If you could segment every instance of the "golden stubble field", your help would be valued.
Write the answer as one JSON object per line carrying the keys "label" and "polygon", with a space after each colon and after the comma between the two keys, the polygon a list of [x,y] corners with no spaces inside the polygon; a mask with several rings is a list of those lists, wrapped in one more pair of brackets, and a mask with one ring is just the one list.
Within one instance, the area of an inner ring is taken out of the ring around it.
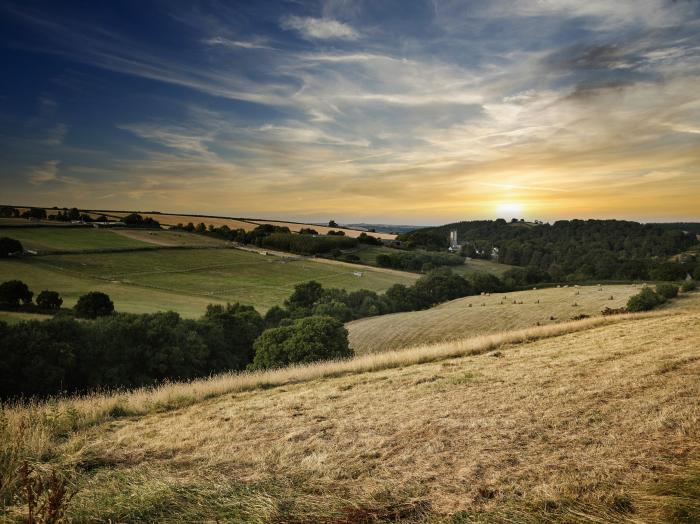
{"label": "golden stubble field", "polygon": [[[202,383],[200,400],[187,404],[187,385],[169,387],[174,406],[159,408],[146,392],[141,395],[143,415],[124,416],[70,433],[53,447],[43,467],[54,465],[75,472],[78,492],[68,506],[68,515],[76,520],[159,521],[347,522],[393,520],[467,522],[669,522],[682,503],[697,509],[691,475],[700,453],[700,295],[680,297],[670,308],[652,314],[592,319],[524,330],[517,336],[481,336],[473,344],[467,341],[359,357],[356,361],[289,370],[248,377],[249,386],[225,389],[224,378]],[[674,478],[692,496],[664,495],[664,484]],[[178,394],[186,400],[176,409]]]}
{"label": "golden stubble field", "polygon": [[358,354],[379,352],[423,344],[454,340],[477,335],[525,328],[538,325],[545,325],[568,320],[579,315],[599,315],[605,307],[619,308],[625,305],[629,297],[641,290],[641,285],[604,285],[592,286],[550,288],[504,293],[495,293],[485,296],[471,296],[451,301],[423,311],[407,312],[361,319],[347,323],[350,345]]}

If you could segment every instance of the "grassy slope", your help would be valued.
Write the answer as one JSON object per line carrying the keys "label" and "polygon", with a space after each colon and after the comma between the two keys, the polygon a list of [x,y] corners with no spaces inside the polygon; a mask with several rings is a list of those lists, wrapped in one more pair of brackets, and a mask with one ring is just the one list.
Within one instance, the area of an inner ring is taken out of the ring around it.
{"label": "grassy slope", "polygon": [[36,227],[38,228],[18,227],[16,228],[4,228],[0,230],[0,235],[10,237],[21,241],[25,249],[46,251],[65,250],[100,249],[113,249],[149,247],[151,244],[140,239],[123,236],[111,230],[86,228]]}
{"label": "grassy slope", "polygon": [[358,373],[214,397],[177,410],[111,421],[75,434],[53,450],[53,463],[66,469],[77,465],[80,489],[68,510],[77,520],[158,521],[222,519],[267,522],[343,522],[393,520],[398,516],[457,522],[664,522],[672,520],[682,501],[697,516],[698,500],[676,500],[680,483],[688,496],[697,493],[696,475],[686,468],[700,450],[700,356],[696,347],[700,332],[700,297],[678,299],[677,313],[612,322],[604,326],[519,345],[501,347],[500,351],[366,373]]}
{"label": "grassy slope", "polygon": [[108,293],[119,311],[145,312],[171,309],[189,317],[200,316],[208,303],[235,301],[253,305],[263,310],[282,302],[291,292],[295,284],[314,279],[329,287],[342,287],[352,291],[361,288],[383,291],[395,283],[409,283],[416,279],[414,275],[367,270],[361,279],[353,275],[353,268],[298,258],[285,259],[232,249],[199,249],[69,255],[55,255],[0,261],[0,281],[19,279],[25,281],[36,294],[45,288],[60,291],[67,307],[72,306],[80,295],[91,290],[99,290]]}
{"label": "grassy slope", "polygon": [[[469,297],[455,300],[425,311],[399,313],[357,320],[347,324],[351,346],[358,353],[385,351],[420,344],[458,339],[462,337],[528,327],[538,324],[545,325],[581,314],[596,315],[605,307],[618,308],[625,304],[629,296],[639,291],[640,287],[634,285],[607,286],[585,286],[578,288],[553,288]],[[550,320],[553,315],[556,320]]]}
{"label": "grassy slope", "polygon": [[181,231],[155,230],[141,229],[113,229],[114,233],[127,238],[140,241],[159,246],[164,246],[171,247],[175,246],[198,247],[222,247],[228,245],[225,240],[198,234]]}

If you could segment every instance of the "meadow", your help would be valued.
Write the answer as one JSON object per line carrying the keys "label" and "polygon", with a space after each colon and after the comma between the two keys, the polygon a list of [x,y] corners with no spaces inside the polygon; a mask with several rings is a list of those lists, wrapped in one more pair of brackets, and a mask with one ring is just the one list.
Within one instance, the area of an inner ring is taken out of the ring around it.
{"label": "meadow", "polygon": [[0,229],[0,236],[6,236],[20,241],[25,249],[47,252],[64,250],[115,249],[125,249],[150,247],[151,243],[138,238],[119,234],[113,230],[82,227],[78,228],[64,227],[15,227]]}
{"label": "meadow", "polygon": [[357,267],[343,264],[328,264],[300,257],[265,256],[251,251],[209,248],[205,249],[171,249],[127,252],[54,255],[0,261],[0,281],[19,279],[25,282],[37,293],[44,289],[56,290],[64,297],[64,306],[72,306],[80,295],[92,290],[102,291],[110,295],[118,311],[133,312],[150,312],[162,310],[174,310],[186,317],[199,317],[209,303],[239,302],[252,305],[262,311],[282,303],[293,290],[295,284],[315,279],[326,287],[340,287],[348,290],[369,289],[380,293],[395,283],[410,284],[418,275],[365,268],[360,278],[353,274]]}
{"label": "meadow", "polygon": [[555,323],[580,315],[598,315],[605,307],[619,308],[625,305],[629,297],[639,291],[639,285],[606,285],[602,286],[557,287],[504,293],[494,293],[487,296],[471,296],[451,301],[427,310],[399,313],[361,319],[348,323],[350,346],[359,354],[391,350],[403,347],[460,339],[465,337]]}
{"label": "meadow", "polygon": [[[74,496],[65,506],[69,519],[160,522],[217,520],[263,522],[523,522],[693,522],[699,515],[700,478],[698,474],[700,365],[696,342],[700,334],[700,294],[680,297],[670,308],[654,313],[592,318],[359,357],[351,360],[239,375],[224,375],[187,384],[168,384],[151,389],[4,408],[5,468],[28,457],[38,477],[57,470]],[[9,513],[20,518],[27,508],[15,505]]]}

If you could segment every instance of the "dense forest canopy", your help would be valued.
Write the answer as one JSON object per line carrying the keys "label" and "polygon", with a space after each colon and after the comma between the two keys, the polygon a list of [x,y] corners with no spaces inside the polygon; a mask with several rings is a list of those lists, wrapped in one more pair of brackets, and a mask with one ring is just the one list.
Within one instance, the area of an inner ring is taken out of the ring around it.
{"label": "dense forest canopy", "polygon": [[465,255],[475,258],[495,258],[501,263],[533,268],[548,272],[556,281],[565,278],[609,278],[638,279],[649,278],[654,269],[663,259],[686,250],[698,244],[696,235],[686,229],[675,228],[657,224],[641,224],[636,222],[612,220],[582,220],[558,221],[552,224],[510,222],[501,219],[493,221],[468,221],[415,230],[400,237],[407,245],[432,249],[447,248],[449,231],[457,229],[459,242]]}

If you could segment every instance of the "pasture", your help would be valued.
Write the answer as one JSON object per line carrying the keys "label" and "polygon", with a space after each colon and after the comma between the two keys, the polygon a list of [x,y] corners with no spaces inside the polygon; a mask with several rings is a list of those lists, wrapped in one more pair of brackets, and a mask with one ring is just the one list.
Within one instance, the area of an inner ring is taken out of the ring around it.
{"label": "pasture", "polygon": [[28,435],[15,445],[15,453],[44,463],[42,469],[59,468],[79,489],[66,507],[69,519],[127,521],[377,522],[400,519],[424,522],[693,522],[699,511],[697,459],[700,448],[700,415],[696,407],[700,389],[697,341],[700,336],[700,303],[695,295],[678,310],[584,320],[397,352],[363,356],[350,361],[231,376],[113,395],[7,409],[6,441]]}
{"label": "pasture", "polygon": [[131,238],[119,234],[115,231],[110,229],[99,229],[88,227],[16,227],[0,229],[0,236],[6,236],[19,240],[25,249],[35,250],[45,252],[68,250],[73,251],[99,249],[125,249],[149,247],[150,243],[137,238]]}
{"label": "pasture", "polygon": [[179,231],[140,229],[115,228],[113,231],[117,234],[126,238],[143,242],[158,246],[169,247],[224,247],[230,244],[224,240],[204,235]]}
{"label": "pasture", "polygon": [[598,315],[604,307],[617,308],[625,305],[629,297],[641,290],[639,285],[606,285],[601,287],[592,286],[552,288],[467,297],[448,302],[427,310],[392,314],[361,319],[348,323],[350,346],[359,354],[392,350],[399,348],[458,339],[477,335],[530,327],[538,324],[545,325],[566,320],[578,315]]}
{"label": "pasture", "polygon": [[418,276],[367,268],[359,278],[352,273],[358,266],[336,265],[299,257],[264,256],[254,252],[232,249],[169,249],[145,251],[64,255],[51,255],[0,261],[0,281],[19,279],[27,283],[35,293],[45,289],[57,290],[63,297],[65,306],[71,307],[80,295],[92,290],[103,291],[111,296],[117,310],[128,312],[150,312],[164,310],[174,310],[186,317],[199,317],[209,303],[239,302],[252,305],[262,311],[282,303],[293,290],[294,285],[310,280],[317,280],[326,287],[338,287],[350,290],[367,289],[382,292],[395,283],[410,284]]}

